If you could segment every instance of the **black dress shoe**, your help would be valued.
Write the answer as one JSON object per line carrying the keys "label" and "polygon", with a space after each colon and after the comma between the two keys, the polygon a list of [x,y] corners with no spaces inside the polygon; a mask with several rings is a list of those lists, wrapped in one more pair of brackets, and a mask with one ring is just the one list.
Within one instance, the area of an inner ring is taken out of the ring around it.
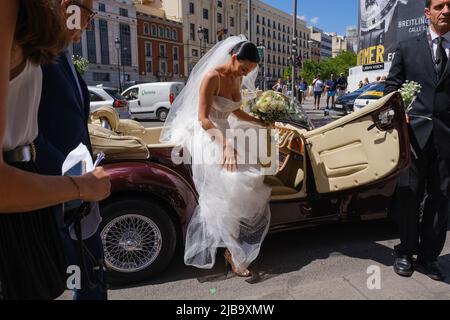
{"label": "black dress shoe", "polygon": [[419,267],[418,269],[430,278],[437,281],[444,281],[445,277],[442,272],[436,260],[431,262],[418,259],[417,263]]}
{"label": "black dress shoe", "polygon": [[412,257],[411,257],[404,255],[400,255],[395,258],[393,267],[395,272],[399,275],[405,277],[411,277],[414,271],[412,261]]}

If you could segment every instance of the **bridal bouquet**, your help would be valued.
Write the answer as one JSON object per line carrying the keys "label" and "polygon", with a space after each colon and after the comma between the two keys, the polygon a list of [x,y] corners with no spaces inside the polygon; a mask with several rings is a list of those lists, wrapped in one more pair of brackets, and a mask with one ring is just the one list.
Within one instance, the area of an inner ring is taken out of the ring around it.
{"label": "bridal bouquet", "polygon": [[289,107],[289,103],[284,96],[277,92],[273,91],[265,91],[261,96],[253,107],[252,112],[255,116],[268,123],[273,123],[280,120],[286,116],[288,112]]}
{"label": "bridal bouquet", "polygon": [[406,107],[406,111],[410,109],[412,104],[416,98],[417,96],[421,91],[420,91],[422,87],[419,83],[413,81],[405,80],[407,81],[403,84],[401,89],[399,90],[401,94],[403,100]]}

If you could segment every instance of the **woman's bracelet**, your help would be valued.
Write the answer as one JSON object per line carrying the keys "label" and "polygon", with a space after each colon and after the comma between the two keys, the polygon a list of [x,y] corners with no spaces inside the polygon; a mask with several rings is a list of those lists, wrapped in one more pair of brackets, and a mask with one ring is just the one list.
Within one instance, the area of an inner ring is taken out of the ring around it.
{"label": "woman's bracelet", "polygon": [[74,178],[75,177],[69,176],[67,176],[76,188],[78,193],[78,199],[81,200],[82,198],[81,189],[79,185]]}

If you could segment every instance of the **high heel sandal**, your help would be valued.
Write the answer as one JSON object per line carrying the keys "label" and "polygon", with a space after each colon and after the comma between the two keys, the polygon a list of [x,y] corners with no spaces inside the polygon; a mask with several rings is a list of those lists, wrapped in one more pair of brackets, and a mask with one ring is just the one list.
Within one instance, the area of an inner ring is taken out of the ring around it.
{"label": "high heel sandal", "polygon": [[237,271],[234,264],[232,260],[232,256],[228,249],[226,249],[224,253],[225,261],[225,265],[228,271],[228,267],[230,267],[233,273],[238,276],[241,277],[249,277],[252,275],[250,271],[247,269],[241,272]]}

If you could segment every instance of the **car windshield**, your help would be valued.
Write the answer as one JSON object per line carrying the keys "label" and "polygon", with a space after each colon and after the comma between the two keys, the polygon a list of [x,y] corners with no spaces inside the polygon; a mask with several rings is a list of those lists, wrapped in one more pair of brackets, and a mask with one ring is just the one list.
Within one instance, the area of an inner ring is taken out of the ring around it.
{"label": "car windshield", "polygon": [[110,96],[116,100],[127,100],[123,96],[113,89],[104,89]]}
{"label": "car windshield", "polygon": [[305,129],[310,130],[314,129],[314,125],[312,123],[301,105],[295,100],[294,102],[290,101],[290,107],[287,116],[279,122],[282,122],[294,125]]}

